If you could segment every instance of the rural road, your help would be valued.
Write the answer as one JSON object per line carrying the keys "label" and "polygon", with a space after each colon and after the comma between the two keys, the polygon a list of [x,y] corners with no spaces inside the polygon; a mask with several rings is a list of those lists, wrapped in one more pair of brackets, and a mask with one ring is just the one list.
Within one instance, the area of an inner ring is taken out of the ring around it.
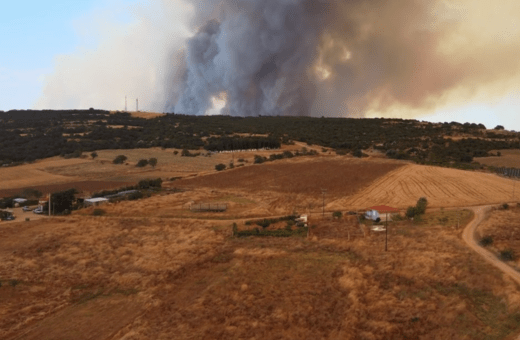
{"label": "rural road", "polygon": [[[479,246],[475,237],[475,232],[479,225],[484,219],[493,206],[482,206],[478,207],[474,207],[470,208],[475,214],[474,218],[466,227],[463,232],[463,239],[471,249],[472,249],[484,258],[485,260],[499,269],[504,273],[520,284],[520,273],[513,269],[503,262],[499,260],[496,256],[487,250],[480,246]],[[518,335],[513,339],[520,340],[520,335]]]}
{"label": "rural road", "polygon": [[520,273],[506,264],[500,260],[493,254],[484,248],[478,245],[477,241],[475,237],[475,232],[478,226],[483,220],[488,212],[492,209],[492,206],[481,206],[479,207],[475,207],[469,208],[474,211],[475,215],[474,219],[467,225],[463,232],[463,239],[471,249],[472,249],[480,255],[488,262],[496,267],[509,276],[519,284],[520,284]]}

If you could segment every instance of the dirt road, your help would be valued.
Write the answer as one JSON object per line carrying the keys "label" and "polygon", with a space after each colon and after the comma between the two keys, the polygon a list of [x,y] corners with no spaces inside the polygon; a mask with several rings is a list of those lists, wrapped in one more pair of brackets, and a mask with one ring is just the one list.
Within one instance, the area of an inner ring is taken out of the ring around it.
{"label": "dirt road", "polygon": [[[481,222],[483,221],[487,214],[492,208],[492,206],[481,206],[479,207],[475,207],[469,208],[474,211],[475,215],[474,219],[470,222],[464,230],[463,235],[463,239],[471,249],[472,249],[480,255],[489,263],[501,270],[504,273],[520,284],[520,273],[515,270],[500,260],[493,254],[482,247],[478,245],[477,241],[475,237],[475,232]],[[510,339],[520,340],[520,334]]]}
{"label": "dirt road", "polygon": [[478,245],[477,241],[475,238],[475,232],[478,226],[483,220],[488,212],[491,210],[492,206],[482,206],[470,208],[474,211],[475,215],[474,219],[468,224],[463,233],[463,239],[468,245],[472,249],[479,254],[488,262],[498,268],[503,272],[509,276],[518,283],[520,284],[520,273],[503,262],[499,260],[496,256],[484,248]]}

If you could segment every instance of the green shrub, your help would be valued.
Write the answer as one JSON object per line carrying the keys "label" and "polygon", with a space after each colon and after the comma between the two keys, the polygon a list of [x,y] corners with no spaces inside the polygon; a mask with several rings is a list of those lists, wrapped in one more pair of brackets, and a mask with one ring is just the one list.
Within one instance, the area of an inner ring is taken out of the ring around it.
{"label": "green shrub", "polygon": [[343,216],[341,215],[343,215],[341,211],[334,211],[332,215],[334,217],[332,218],[339,219]]}
{"label": "green shrub", "polygon": [[507,210],[509,207],[510,206],[506,203],[505,202],[502,206],[502,209]]}
{"label": "green shrub", "polygon": [[137,200],[143,198],[143,193],[141,191],[137,191],[137,192],[132,193],[128,195],[128,200]]}
{"label": "green shrub", "polygon": [[181,153],[181,156],[184,157],[196,157],[200,155],[200,153],[189,153],[191,152],[187,149],[183,149]]}
{"label": "green shrub", "polygon": [[516,257],[513,251],[514,250],[508,249],[504,250],[503,249],[500,253],[500,259],[503,261],[511,261],[515,260]]}
{"label": "green shrub", "polygon": [[147,166],[149,162],[148,161],[147,159],[140,159],[136,165],[136,167],[143,167]]}
{"label": "green shrub", "polygon": [[219,165],[218,163],[215,167],[215,168],[217,171],[221,171],[225,169],[226,169],[226,165],[221,163]]}
{"label": "green shrub", "polygon": [[151,158],[148,160],[148,164],[152,166],[154,169],[155,167],[156,166],[158,161],[157,158]]}
{"label": "green shrub", "polygon": [[254,162],[255,164],[259,164],[264,163],[267,159],[267,158],[262,156],[256,155],[254,157]]}
{"label": "green shrub", "polygon": [[270,220],[266,219],[262,219],[264,220],[257,221],[256,224],[260,226],[265,229],[265,228],[269,227],[271,223]]}
{"label": "green shrub", "polygon": [[488,246],[492,244],[493,244],[493,238],[490,236],[486,236],[482,238],[479,243],[480,245],[486,247],[484,246]]}
{"label": "green shrub", "polygon": [[417,202],[416,207],[416,213],[417,215],[421,215],[425,213],[428,203],[426,198],[425,197],[421,197]]}
{"label": "green shrub", "polygon": [[102,209],[96,208],[98,209],[94,209],[93,214],[93,216],[102,216],[106,214],[106,211]]}
{"label": "green shrub", "polygon": [[407,216],[405,217],[411,218],[415,217],[417,215],[417,211],[416,207],[412,206],[409,206],[406,211],[405,215]]}
{"label": "green shrub", "polygon": [[118,155],[113,161],[114,164],[123,164],[127,159],[128,158],[124,155]]}

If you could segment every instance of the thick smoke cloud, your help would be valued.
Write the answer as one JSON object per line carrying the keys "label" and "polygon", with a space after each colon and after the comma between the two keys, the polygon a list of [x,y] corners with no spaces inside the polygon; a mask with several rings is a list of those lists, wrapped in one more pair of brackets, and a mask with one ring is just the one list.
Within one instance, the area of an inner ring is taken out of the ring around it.
{"label": "thick smoke cloud", "polygon": [[[155,1],[151,6],[163,15],[140,25],[128,38],[139,35],[148,48],[131,54],[137,58],[139,53],[146,56],[137,71],[127,70],[136,81],[121,76],[121,71],[115,72],[109,88],[122,88],[124,84],[140,83],[134,93],[148,91],[155,110],[192,114],[207,114],[218,100],[225,103],[222,113],[234,115],[275,115],[362,116],[367,112],[379,112],[383,115],[397,108],[420,114],[442,106],[467,100],[499,97],[519,83],[520,59],[517,54],[520,43],[520,4],[514,0],[503,0],[496,4],[481,0],[343,0],[210,0],[173,1]],[[78,76],[112,64],[104,60],[117,62],[127,47],[128,40],[117,49],[98,50],[99,61],[95,63],[75,61],[64,70],[62,64],[47,86],[45,96],[63,103],[67,97],[73,98],[76,85],[64,87],[69,96],[63,96],[55,91],[72,70],[78,70]],[[176,22],[183,21],[191,35],[186,39],[168,28],[168,16],[176,13]],[[91,101],[112,91],[97,91],[96,81],[86,83],[78,81]],[[147,39],[154,40],[156,44],[149,44]],[[184,15],[177,14],[182,7]]]}

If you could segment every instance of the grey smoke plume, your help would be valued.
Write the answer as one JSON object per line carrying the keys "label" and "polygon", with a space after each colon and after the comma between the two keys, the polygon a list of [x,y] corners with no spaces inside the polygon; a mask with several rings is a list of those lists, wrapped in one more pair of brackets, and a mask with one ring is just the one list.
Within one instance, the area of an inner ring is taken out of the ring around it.
{"label": "grey smoke plume", "polygon": [[225,95],[228,103],[223,112],[233,115],[303,115],[332,116],[361,115],[368,110],[382,111],[395,105],[416,109],[431,109],[446,102],[469,96],[483,87],[518,78],[520,62],[516,52],[520,41],[519,27],[497,22],[506,15],[512,19],[520,13],[520,8],[514,1],[506,0],[498,6],[483,1],[371,0],[226,0],[215,7],[208,20],[188,42],[186,47],[185,64],[175,105],[169,105],[168,109],[190,114],[204,114],[212,104],[212,97]]}
{"label": "grey smoke plume", "polygon": [[[362,116],[367,112],[388,112],[403,109],[401,117],[428,113],[438,107],[475,98],[497,98],[515,87],[520,79],[520,59],[517,54],[520,43],[520,3],[516,0],[502,0],[497,4],[482,0],[180,0],[153,0],[145,17],[138,15],[139,23],[126,37],[117,36],[117,45],[109,36],[98,50],[86,57],[66,58],[66,62],[59,63],[56,74],[49,78],[40,106],[53,107],[70,105],[121,108],[121,99],[115,102],[107,97],[123,98],[128,93],[131,99],[146,93],[144,109],[190,114],[207,114],[214,111],[216,101],[224,106],[220,113],[235,115],[271,115]],[[190,34],[186,39],[172,25],[183,21]]]}

